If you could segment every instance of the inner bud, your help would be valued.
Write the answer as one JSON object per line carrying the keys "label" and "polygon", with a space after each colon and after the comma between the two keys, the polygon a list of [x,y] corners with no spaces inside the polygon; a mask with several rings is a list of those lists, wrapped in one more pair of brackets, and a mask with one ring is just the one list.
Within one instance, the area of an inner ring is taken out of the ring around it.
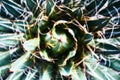
{"label": "inner bud", "polygon": [[54,31],[53,29],[52,34],[48,33],[49,36],[46,36],[46,50],[48,53],[49,54],[56,57],[57,56],[60,54],[62,54],[66,53],[71,50],[72,50],[75,45],[74,43],[74,39],[73,39],[71,34],[70,36],[70,33],[64,30],[63,31],[65,32],[62,32],[58,31],[58,33],[55,29]]}

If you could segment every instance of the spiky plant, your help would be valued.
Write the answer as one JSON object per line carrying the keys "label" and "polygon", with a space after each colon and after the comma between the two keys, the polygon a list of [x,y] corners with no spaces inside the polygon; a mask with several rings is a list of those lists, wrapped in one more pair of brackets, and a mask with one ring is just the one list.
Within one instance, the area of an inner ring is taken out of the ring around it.
{"label": "spiky plant", "polygon": [[120,14],[120,0],[0,0],[0,58],[0,80],[119,80],[120,78],[119,71],[120,73]]}

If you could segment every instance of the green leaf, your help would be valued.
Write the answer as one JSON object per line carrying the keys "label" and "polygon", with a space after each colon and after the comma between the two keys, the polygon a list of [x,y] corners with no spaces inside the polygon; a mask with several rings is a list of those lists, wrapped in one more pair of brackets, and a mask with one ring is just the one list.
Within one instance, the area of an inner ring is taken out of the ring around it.
{"label": "green leaf", "polygon": [[35,75],[36,77],[36,72],[35,71],[33,72],[29,71],[28,74],[27,74],[25,79],[23,80],[36,80]]}
{"label": "green leaf", "polygon": [[116,74],[118,73],[113,70],[107,67],[100,65],[101,64],[95,65],[98,63],[93,62],[95,63],[86,63],[86,65],[89,70],[86,72],[89,74],[95,79],[93,80],[119,80],[120,77],[119,74]]}
{"label": "green leaf", "polygon": [[[95,78],[95,80],[98,80],[96,79],[101,80],[105,80],[106,78],[104,74],[103,75],[103,71],[101,71],[98,67],[96,68],[94,64],[94,68],[93,65],[92,66],[89,62],[87,65],[87,66],[90,71],[87,72],[91,75],[91,76]],[[94,69],[95,67],[96,69]],[[102,69],[103,69],[103,68],[102,67]]]}
{"label": "green leaf", "polygon": [[[9,73],[9,69],[10,65],[7,65],[0,67],[0,77],[1,77],[4,79]],[[0,79],[1,79],[2,78],[0,78]]]}
{"label": "green leaf", "polygon": [[6,33],[13,33],[14,29],[15,30],[13,26],[12,27],[12,23],[8,20],[0,19],[0,34],[1,32]]}
{"label": "green leaf", "polygon": [[108,30],[106,30],[104,34],[106,38],[115,38],[120,37],[120,28],[118,27]]}
{"label": "green leaf", "polygon": [[100,22],[102,23],[96,26],[98,27],[94,30],[97,31],[103,29],[105,26],[106,28],[107,23],[108,25],[109,19],[107,19],[102,22]]}
{"label": "green leaf", "polygon": [[14,25],[12,25],[15,29],[16,33],[19,32],[17,33],[22,33],[23,32],[24,33],[28,30],[25,29],[26,25],[26,22],[24,21],[16,21],[12,23]]}
{"label": "green leaf", "polygon": [[36,49],[39,45],[39,40],[40,42],[39,38],[33,38],[35,39],[31,39],[24,42],[23,45],[24,49],[28,51],[32,51]]}
{"label": "green leaf", "polygon": [[[109,20],[110,19],[105,17],[103,18],[95,18],[95,19],[91,17],[89,18],[91,19],[85,19],[85,21],[83,20],[80,21],[85,24],[88,26],[88,27],[90,31],[96,31],[100,30],[107,25],[107,24]],[[87,23],[88,24],[86,24],[86,23]]]}
{"label": "green leaf", "polygon": [[115,16],[117,17],[114,17],[110,20],[113,25],[120,25],[120,16]]}
{"label": "green leaf", "polygon": [[0,52],[3,51],[1,52],[9,50],[9,47],[2,46],[1,48],[0,46]]}
{"label": "green leaf", "polygon": [[12,50],[11,50],[4,52],[0,52],[0,66],[6,65],[10,63],[11,63],[11,56],[16,49]]}
{"label": "green leaf", "polygon": [[71,71],[71,76],[73,80],[87,80],[85,75],[83,71],[82,73],[82,70],[78,67],[74,69]]}
{"label": "green leaf", "polygon": [[11,46],[15,46],[19,44],[20,40],[23,36],[23,34],[16,35],[14,34],[4,34],[0,35],[0,45],[5,46],[9,46],[7,47]]}
{"label": "green leaf", "polygon": [[46,5],[46,15],[48,16],[52,10],[52,9],[54,5],[54,1],[52,0],[47,0]]}
{"label": "green leaf", "polygon": [[15,3],[22,4],[20,3],[24,0],[11,0],[14,1]]}
{"label": "green leaf", "polygon": [[[0,58],[1,56],[0,61],[0,66],[7,65],[5,64],[11,63],[11,61],[10,54],[7,52],[3,52],[5,53],[0,53]],[[6,60],[7,60],[7,61],[6,62]]]}
{"label": "green leaf", "polygon": [[[59,7],[55,5],[52,8],[48,18],[49,18],[49,22],[50,20],[56,20],[56,21],[59,20],[59,17],[62,17],[58,15],[61,15],[61,13],[58,14],[59,11],[60,11]],[[59,17],[58,16],[59,16]],[[50,22],[51,23],[51,22]]]}
{"label": "green leaf", "polygon": [[32,12],[35,17],[39,17],[38,16],[41,10],[40,7],[39,2],[36,0],[26,0],[27,5],[25,6],[28,7],[31,12],[32,10]]}
{"label": "green leaf", "polygon": [[23,76],[24,72],[20,71],[22,72],[15,72],[8,76],[7,79],[8,80],[22,80],[23,78]]}
{"label": "green leaf", "polygon": [[31,53],[27,52],[29,53],[26,53],[19,58],[14,62],[11,64],[10,72],[11,71],[18,71],[16,72],[21,71],[22,71],[29,66],[33,64],[32,58],[31,60],[30,57]]}
{"label": "green leaf", "polygon": [[78,20],[80,20],[82,16],[82,10],[79,8],[77,9],[73,12],[73,16]]}
{"label": "green leaf", "polygon": [[120,59],[108,59],[106,66],[111,68],[117,71],[120,71]]}
{"label": "green leaf", "polygon": [[37,6],[36,0],[26,0],[27,6],[29,9],[29,10],[33,12],[34,11],[36,11],[34,10],[38,7]]}
{"label": "green leaf", "polygon": [[112,17],[118,14],[119,14],[120,10],[119,7],[120,9],[119,3],[120,5],[120,1],[119,0],[112,3],[113,4],[107,5],[109,6],[98,13],[105,16],[109,16]]}
{"label": "green leaf", "polygon": [[1,18],[0,21],[0,33],[3,33],[1,34],[6,33],[19,33],[17,32],[21,33],[24,32],[24,34],[26,30],[25,29],[26,22],[21,20],[22,21],[12,21],[5,19]]}
{"label": "green leaf", "polygon": [[120,49],[117,47],[111,44],[101,43],[100,42],[97,46],[98,48],[97,49],[99,50],[96,50],[96,53],[104,54],[105,55],[118,54],[120,53]]}
{"label": "green leaf", "polygon": [[7,11],[2,5],[0,9],[1,11],[0,12],[0,16],[2,16],[4,18],[10,18],[11,20],[11,15],[6,13]]}
{"label": "green leaf", "polygon": [[68,4],[72,1],[70,0],[64,0],[63,3],[64,4]]}
{"label": "green leaf", "polygon": [[[92,42],[94,43],[90,43],[89,45],[97,49],[96,50],[96,51],[94,52],[106,55],[119,54],[120,52],[120,48],[119,50],[120,44],[120,38],[118,37],[116,38],[102,39],[94,39],[96,40]],[[97,46],[96,44],[97,42]],[[111,45],[111,43],[112,43],[112,44]]]}
{"label": "green leaf", "polygon": [[[100,43],[104,43],[114,45],[117,45],[115,46],[119,48],[120,44],[120,37],[116,37],[118,38],[114,38],[104,39],[95,39],[96,42]],[[111,44],[111,43],[112,43],[113,44]]]}
{"label": "green leaf", "polygon": [[[63,20],[70,21],[71,20],[73,16],[72,15],[73,13],[71,9],[65,6],[63,6],[59,7],[55,5],[55,7],[54,5],[49,15],[49,20],[56,20],[54,21]],[[61,14],[62,14],[62,15],[61,16]],[[70,15],[71,15],[71,16],[70,17]]]}
{"label": "green leaf", "polygon": [[81,41],[85,44],[87,44],[93,39],[93,35],[89,33],[85,34],[84,35],[82,38],[83,41]]}
{"label": "green leaf", "polygon": [[[60,66],[59,70],[61,75],[68,76],[71,74],[73,66],[73,63],[71,61],[67,61],[66,64]],[[61,68],[61,66],[62,66],[62,67]]]}
{"label": "green leaf", "polygon": [[40,20],[38,24],[38,26],[41,32],[44,33],[48,32],[49,31],[49,27],[48,22],[44,20]]}
{"label": "green leaf", "polygon": [[86,14],[90,16],[94,16],[104,5],[107,1],[108,0],[93,0],[88,4],[87,4],[85,8],[86,12]]}
{"label": "green leaf", "polygon": [[48,65],[44,64],[42,67],[42,72],[40,71],[41,72],[39,78],[41,80],[51,80],[51,78],[53,67],[52,68],[51,64],[46,64]]}
{"label": "green leaf", "polygon": [[[6,16],[7,14],[7,13],[13,16],[10,16],[16,18],[20,17],[23,12],[23,8],[19,5],[12,1],[5,0],[3,1],[2,1],[4,8],[5,9],[1,8],[4,9],[1,11],[5,12]],[[3,13],[3,16],[1,13],[1,16],[6,17]]]}
{"label": "green leaf", "polygon": [[[72,12],[72,9],[69,8],[69,7],[66,6],[61,7],[62,10],[67,13],[69,13],[69,14],[74,13]],[[75,14],[77,14],[77,12]],[[78,12],[79,12],[79,11]]]}
{"label": "green leaf", "polygon": [[24,51],[20,48],[17,48],[13,47],[13,49],[8,48],[8,50],[4,51],[0,51],[0,58],[1,56],[0,61],[0,66],[2,66],[13,62],[13,60],[16,60],[14,59],[21,57],[19,56],[23,55]]}

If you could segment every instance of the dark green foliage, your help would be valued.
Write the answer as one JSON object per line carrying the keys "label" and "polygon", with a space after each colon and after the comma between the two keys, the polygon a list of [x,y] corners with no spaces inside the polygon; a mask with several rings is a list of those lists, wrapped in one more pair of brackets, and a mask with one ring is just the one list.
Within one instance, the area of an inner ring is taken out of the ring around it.
{"label": "dark green foliage", "polygon": [[119,7],[120,1],[118,0],[0,0],[0,80],[119,80],[120,78],[119,72],[120,70],[120,30],[119,26],[120,22],[120,16],[119,18],[120,10],[120,5]]}

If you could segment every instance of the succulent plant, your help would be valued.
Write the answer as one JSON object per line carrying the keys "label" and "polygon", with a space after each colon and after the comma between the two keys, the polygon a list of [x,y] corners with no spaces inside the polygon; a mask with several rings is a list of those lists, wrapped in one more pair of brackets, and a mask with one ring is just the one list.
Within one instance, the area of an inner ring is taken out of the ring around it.
{"label": "succulent plant", "polygon": [[120,0],[0,0],[0,80],[119,80],[120,78],[120,20]]}

